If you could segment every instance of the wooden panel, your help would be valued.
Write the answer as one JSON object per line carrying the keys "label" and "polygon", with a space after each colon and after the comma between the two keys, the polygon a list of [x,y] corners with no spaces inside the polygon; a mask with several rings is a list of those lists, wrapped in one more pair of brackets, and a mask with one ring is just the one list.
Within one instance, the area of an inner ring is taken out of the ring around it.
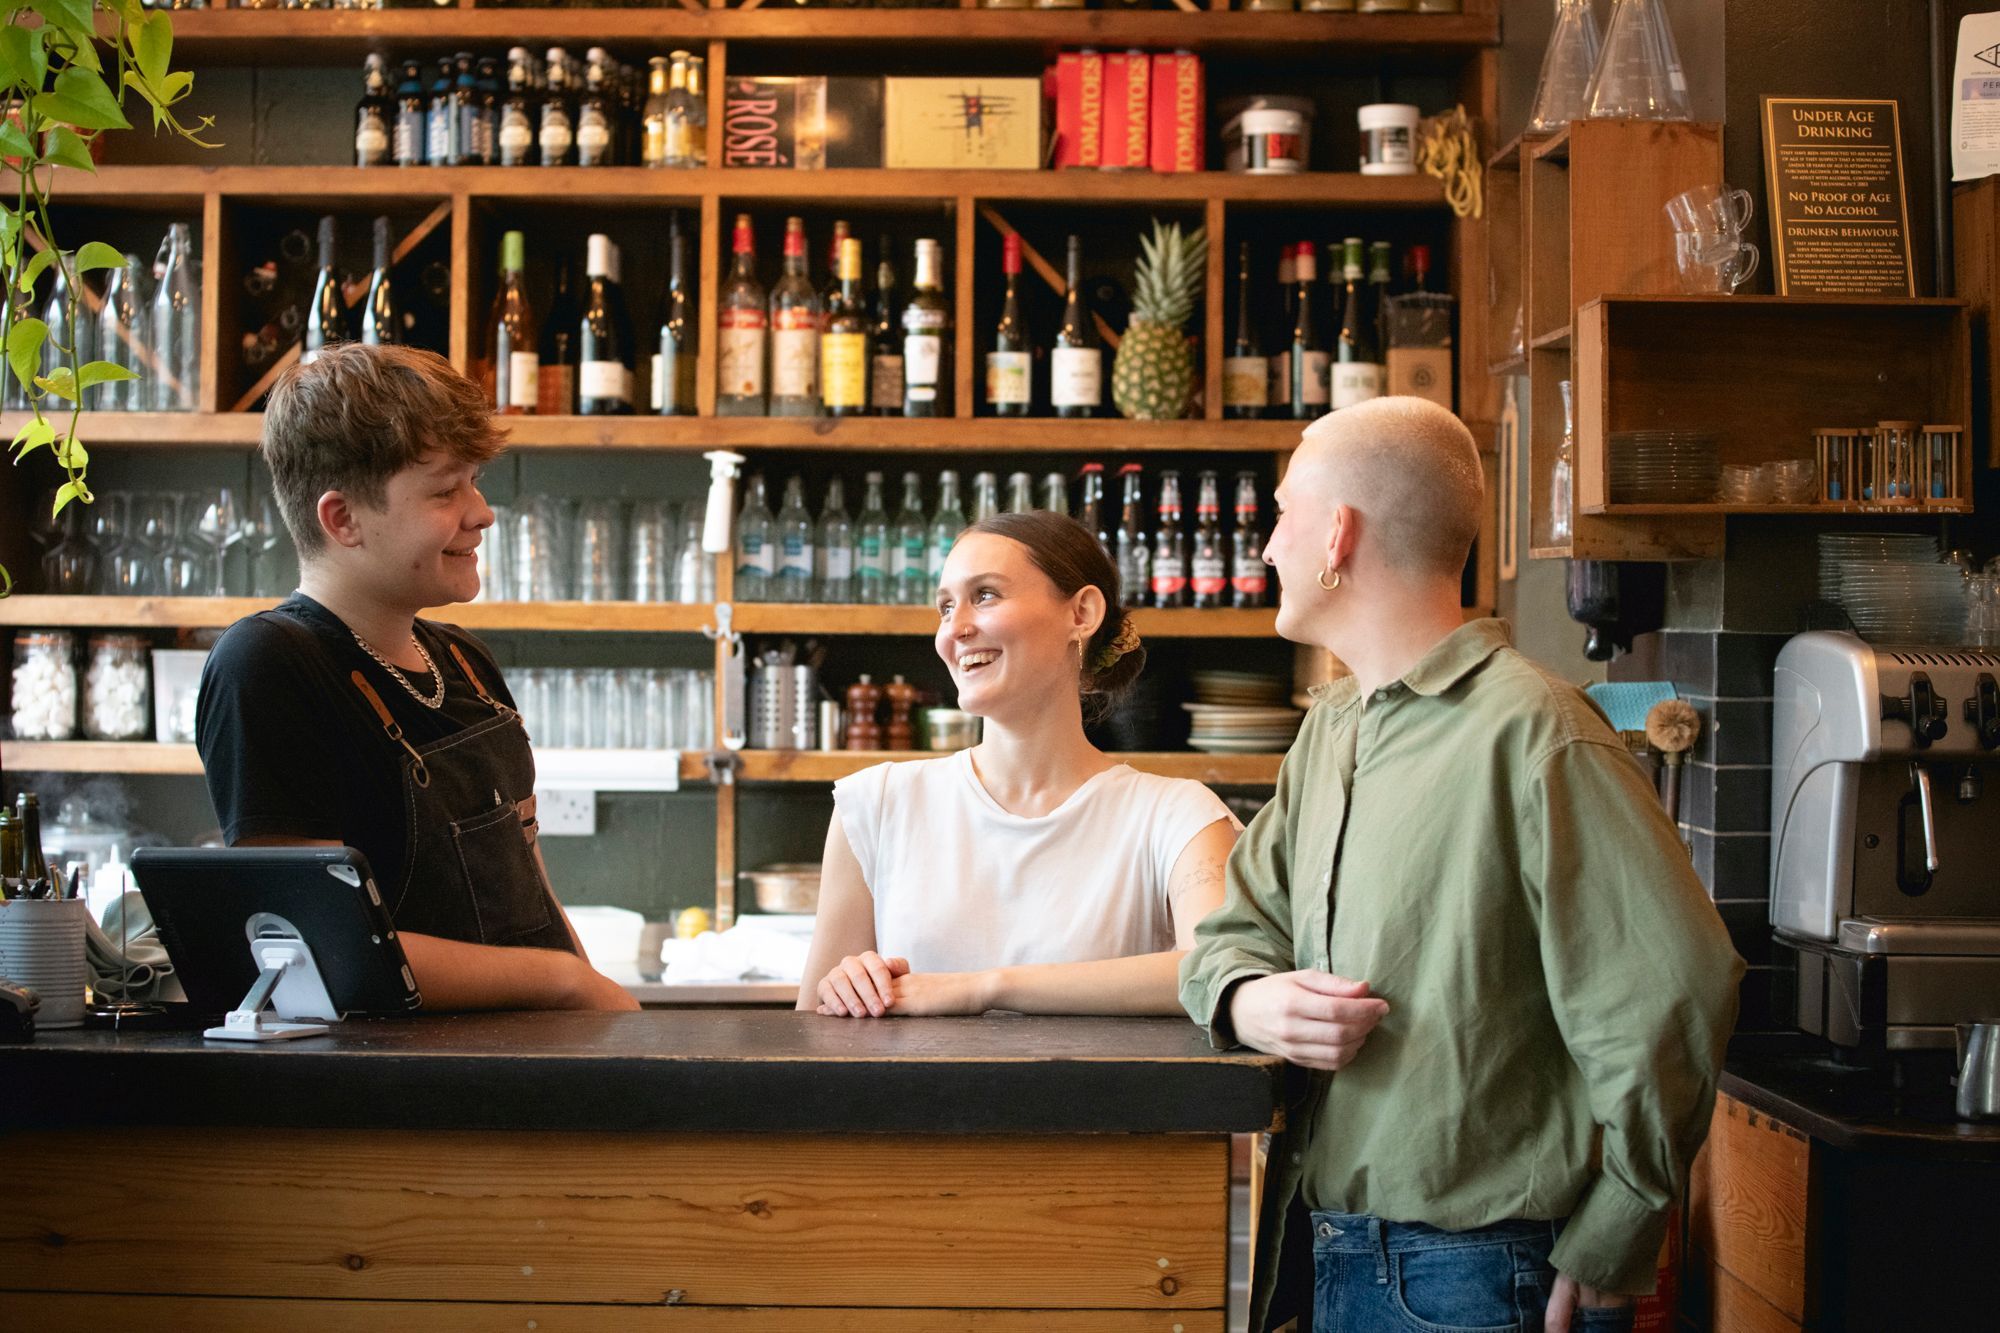
{"label": "wooden panel", "polygon": [[978,219],[976,202],[968,193],[954,198],[954,240],[951,264],[953,335],[952,351],[953,417],[963,420],[974,418],[984,399],[983,363],[975,351],[975,312],[976,242]]}
{"label": "wooden panel", "polygon": [[[29,1132],[8,1135],[9,1207],[0,1221],[0,1283],[11,1289],[359,1299],[857,1306],[1219,1310],[1226,1300],[1228,1136],[947,1137],[348,1132],[291,1133],[205,1129]],[[144,1164],[130,1173],[99,1169],[111,1159]]]}
{"label": "wooden panel", "polygon": [[[1719,1268],[1736,1277],[1748,1291],[1792,1323],[1803,1321],[1806,1297],[1807,1209],[1810,1157],[1809,1141],[1795,1130],[1727,1096],[1718,1096],[1709,1137],[1690,1174],[1690,1240]],[[1746,1323],[1740,1327],[1761,1328],[1762,1324]]]}
{"label": "wooden panel", "polygon": [[[742,777],[747,781],[832,782],[880,762],[941,758],[936,752],[864,751],[747,751],[742,752]],[[1275,782],[1283,754],[1211,755],[1195,752],[1130,752],[1111,755],[1140,771],[1195,780],[1214,785],[1269,785]]]}
{"label": "wooden panel", "polygon": [[[201,342],[198,357],[200,383],[194,399],[198,413],[216,412],[222,404],[222,367],[234,363],[241,336],[241,313],[233,300],[225,304],[223,292],[234,294],[233,284],[210,280],[202,283],[199,327]],[[201,213],[201,259],[206,275],[235,274],[241,271],[234,233],[225,228],[221,199],[211,194],[203,199]],[[103,438],[92,431],[85,436],[94,443]],[[90,414],[93,421],[120,414]]]}
{"label": "wooden panel", "polygon": [[449,226],[449,262],[452,275],[448,313],[448,358],[461,373],[472,375],[475,361],[486,354],[482,342],[487,333],[482,325],[486,312],[473,310],[472,296],[476,283],[475,273],[480,261],[475,252],[472,229],[472,209],[465,195],[457,195],[452,199]]}
{"label": "wooden panel", "polygon": [[1672,230],[1663,211],[1666,202],[1687,188],[1723,181],[1720,125],[1622,120],[1587,120],[1572,124],[1568,131],[1568,231],[1570,256],[1569,305],[1573,307],[1605,295],[1678,291]]}
{"label": "wooden panel", "polygon": [[1970,332],[1973,339],[1973,414],[1967,437],[1971,447],[1985,450],[1986,466],[2000,466],[2000,430],[1996,430],[1993,385],[2000,382],[1994,371],[2000,359],[2000,344],[1993,338],[1993,313],[2000,300],[2000,178],[1990,177],[1957,188],[1953,197],[1955,293],[1970,302],[1972,316]]}
{"label": "wooden panel", "polygon": [[1572,250],[1570,176],[1566,163],[1552,152],[1567,143],[1566,136],[1557,136],[1522,148],[1522,199],[1528,248],[1525,253],[1523,287],[1523,338],[1530,341],[1552,329],[1569,325],[1571,308],[1570,291]]}
{"label": "wooden panel", "polygon": [[1738,1278],[1713,1264],[1710,1257],[1694,1249],[1689,1261],[1701,1265],[1705,1270],[1703,1279],[1707,1285],[1707,1303],[1704,1309],[1683,1307],[1683,1313],[1697,1321],[1697,1325],[1711,1333],[1798,1333],[1805,1325],[1779,1311]]}
{"label": "wooden panel", "polygon": [[728,1309],[662,1305],[526,1304],[217,1298],[0,1292],[0,1327],[54,1333],[101,1333],[108,1329],[200,1330],[204,1333],[270,1333],[274,1329],[312,1330],[316,1333],[382,1333],[386,1330],[420,1330],[424,1333],[490,1333],[497,1329],[532,1329],[547,1333],[1042,1333],[1059,1327],[1066,1333],[1220,1333],[1225,1323],[1222,1311],[1009,1310],[755,1307]]}
{"label": "wooden panel", "polygon": [[1200,340],[1201,352],[1203,417],[1212,422],[1223,417],[1223,363],[1229,349],[1225,327],[1225,314],[1230,276],[1236,268],[1229,261],[1230,242],[1226,228],[1226,210],[1221,200],[1212,200],[1206,204],[1204,225],[1208,242],[1206,258],[1205,303]]}

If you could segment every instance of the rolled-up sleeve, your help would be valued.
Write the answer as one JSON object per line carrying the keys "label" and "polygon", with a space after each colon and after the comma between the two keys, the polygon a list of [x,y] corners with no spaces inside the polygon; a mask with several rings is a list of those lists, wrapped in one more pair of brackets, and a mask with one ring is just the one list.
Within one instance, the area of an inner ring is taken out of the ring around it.
{"label": "rolled-up sleeve", "polygon": [[1285,762],[1272,800],[1258,813],[1234,847],[1228,863],[1226,895],[1223,904],[1196,926],[1194,947],[1181,960],[1179,994],[1182,1005],[1218,1049],[1237,1045],[1225,1005],[1232,986],[1242,980],[1289,970],[1293,967],[1289,899],[1290,821],[1291,797],[1288,779],[1299,762],[1296,750]]}
{"label": "rolled-up sleeve", "polygon": [[1524,841],[1530,890],[1538,895],[1541,958],[1556,1023],[1582,1077],[1601,1140],[1601,1169],[1581,1195],[1551,1256],[1555,1267],[1583,1284],[1611,1292],[1637,1294],[1651,1291],[1668,1211],[1708,1130],[1724,1048],[1734,1022],[1743,967],[1676,834],[1637,764],[1610,744],[1580,740],[1555,749],[1539,766],[1537,827]]}

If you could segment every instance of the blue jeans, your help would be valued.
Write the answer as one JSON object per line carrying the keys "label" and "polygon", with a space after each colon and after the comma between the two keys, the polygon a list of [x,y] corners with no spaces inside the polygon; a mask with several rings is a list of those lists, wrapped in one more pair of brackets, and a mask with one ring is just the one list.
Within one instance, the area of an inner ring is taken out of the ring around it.
{"label": "blue jeans", "polygon": [[[1421,1224],[1387,1222],[1371,1216],[1315,1211],[1311,1215],[1315,1262],[1314,1333],[1540,1333],[1555,1274],[1548,1258],[1561,1225],[1553,1222],[1509,1221],[1470,1231],[1452,1232]],[[1579,1309],[1570,1324],[1571,1333],[1629,1333],[1634,1311],[1627,1308]]]}

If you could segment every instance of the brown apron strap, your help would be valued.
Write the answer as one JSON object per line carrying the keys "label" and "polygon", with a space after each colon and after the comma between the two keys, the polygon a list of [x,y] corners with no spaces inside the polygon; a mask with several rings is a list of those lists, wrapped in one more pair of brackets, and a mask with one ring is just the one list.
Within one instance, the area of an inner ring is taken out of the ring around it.
{"label": "brown apron strap", "polygon": [[498,712],[504,707],[490,694],[457,643],[453,642],[448,645],[450,653],[470,682],[478,695],[482,700]]}
{"label": "brown apron strap", "polygon": [[356,669],[351,673],[350,680],[368,702],[380,720],[387,734],[408,752],[415,764],[414,777],[419,787],[428,788],[430,781],[429,769],[420,753],[410,744],[385,703],[360,670]]}

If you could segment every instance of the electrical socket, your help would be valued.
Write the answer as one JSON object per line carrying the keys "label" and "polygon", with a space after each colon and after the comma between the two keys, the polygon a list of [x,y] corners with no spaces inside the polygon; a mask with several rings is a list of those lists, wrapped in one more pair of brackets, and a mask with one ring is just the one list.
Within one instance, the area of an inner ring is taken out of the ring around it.
{"label": "electrical socket", "polygon": [[593,789],[538,790],[536,815],[541,835],[558,836],[588,836],[596,833],[597,794]]}

